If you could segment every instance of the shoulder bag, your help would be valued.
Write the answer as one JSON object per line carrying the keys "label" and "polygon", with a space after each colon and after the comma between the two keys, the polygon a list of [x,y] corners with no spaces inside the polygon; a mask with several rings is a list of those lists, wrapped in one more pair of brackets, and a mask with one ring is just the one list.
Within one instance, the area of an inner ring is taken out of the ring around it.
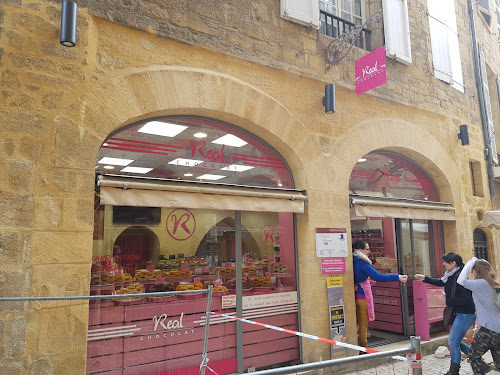
{"label": "shoulder bag", "polygon": [[[454,306],[449,306],[447,305],[444,310],[443,315],[443,320],[444,326],[451,326],[454,320],[456,315],[454,311]],[[451,295],[451,299],[455,299],[456,286],[457,282],[455,276],[453,279],[453,285]]]}

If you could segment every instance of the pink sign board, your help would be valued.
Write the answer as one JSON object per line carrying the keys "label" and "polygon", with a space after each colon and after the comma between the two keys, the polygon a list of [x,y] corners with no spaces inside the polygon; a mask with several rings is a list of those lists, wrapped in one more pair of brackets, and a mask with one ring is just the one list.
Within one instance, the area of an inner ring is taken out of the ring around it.
{"label": "pink sign board", "polygon": [[345,258],[321,258],[321,273],[324,274],[332,274],[345,273],[346,271],[345,262]]}
{"label": "pink sign board", "polygon": [[356,90],[356,95],[359,95],[383,84],[387,82],[386,71],[386,59],[385,46],[382,46],[356,61],[355,64]]}

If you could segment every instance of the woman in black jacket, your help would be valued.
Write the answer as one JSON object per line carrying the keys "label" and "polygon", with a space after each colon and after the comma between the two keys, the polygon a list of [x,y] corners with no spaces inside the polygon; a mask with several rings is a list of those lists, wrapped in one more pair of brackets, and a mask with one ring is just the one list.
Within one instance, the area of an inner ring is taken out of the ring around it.
{"label": "woman in black jacket", "polygon": [[[468,355],[470,349],[469,345],[462,342],[462,340],[468,330],[474,323],[476,319],[475,307],[471,291],[458,284],[457,279],[464,266],[461,256],[453,252],[443,255],[443,264],[445,268],[445,274],[440,280],[419,274],[415,274],[415,279],[422,280],[426,283],[438,286],[444,286],[447,306],[453,306],[456,316],[450,330],[448,342],[450,349],[451,362],[450,369],[445,375],[455,375],[459,374],[461,358],[461,351]],[[455,284],[455,296],[452,298],[452,291]]]}

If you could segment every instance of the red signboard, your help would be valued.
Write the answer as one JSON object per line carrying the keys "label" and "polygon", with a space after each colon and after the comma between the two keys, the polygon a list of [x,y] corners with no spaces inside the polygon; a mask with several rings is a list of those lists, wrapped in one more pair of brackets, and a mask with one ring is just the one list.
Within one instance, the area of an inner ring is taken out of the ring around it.
{"label": "red signboard", "polygon": [[387,81],[386,74],[386,61],[385,46],[382,46],[356,61],[355,64],[356,90],[356,95],[359,95],[383,84]]}
{"label": "red signboard", "polygon": [[344,273],[346,272],[345,259],[346,258],[321,258],[321,270],[322,274],[333,274]]}

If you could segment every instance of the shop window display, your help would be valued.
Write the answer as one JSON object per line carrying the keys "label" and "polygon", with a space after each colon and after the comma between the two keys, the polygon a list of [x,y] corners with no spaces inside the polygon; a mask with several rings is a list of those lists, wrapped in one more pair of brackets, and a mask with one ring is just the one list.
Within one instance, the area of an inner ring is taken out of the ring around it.
{"label": "shop window display", "polygon": [[[141,207],[151,204],[151,195],[144,189],[145,204],[119,205],[96,201],[91,284],[91,294],[128,295],[125,299],[112,298],[90,303],[87,373],[108,373],[158,374],[198,372],[202,353],[207,294],[203,290],[213,286],[212,311],[236,314],[234,294],[241,293],[243,316],[293,330],[298,330],[298,315],[293,212],[239,211],[238,196],[231,203],[229,208],[205,209],[191,203],[190,207]],[[143,121],[122,129],[108,138],[99,152],[96,173],[146,184],[167,182],[181,189],[204,189],[216,186],[220,189],[256,187],[275,190],[294,187],[287,167],[279,155],[257,139],[226,124],[207,119],[191,117],[172,117]],[[243,368],[258,368],[299,360],[298,338],[254,329],[243,331]],[[212,320],[210,324],[209,352],[211,367],[219,373],[231,373],[237,370],[236,324],[232,321]],[[133,296],[137,294],[185,290],[189,293],[165,296]],[[242,272],[242,289],[237,288],[236,272],[239,267]],[[217,196],[216,188],[209,196]],[[235,252],[241,248],[241,257]],[[241,237],[241,244],[235,242]]]}

